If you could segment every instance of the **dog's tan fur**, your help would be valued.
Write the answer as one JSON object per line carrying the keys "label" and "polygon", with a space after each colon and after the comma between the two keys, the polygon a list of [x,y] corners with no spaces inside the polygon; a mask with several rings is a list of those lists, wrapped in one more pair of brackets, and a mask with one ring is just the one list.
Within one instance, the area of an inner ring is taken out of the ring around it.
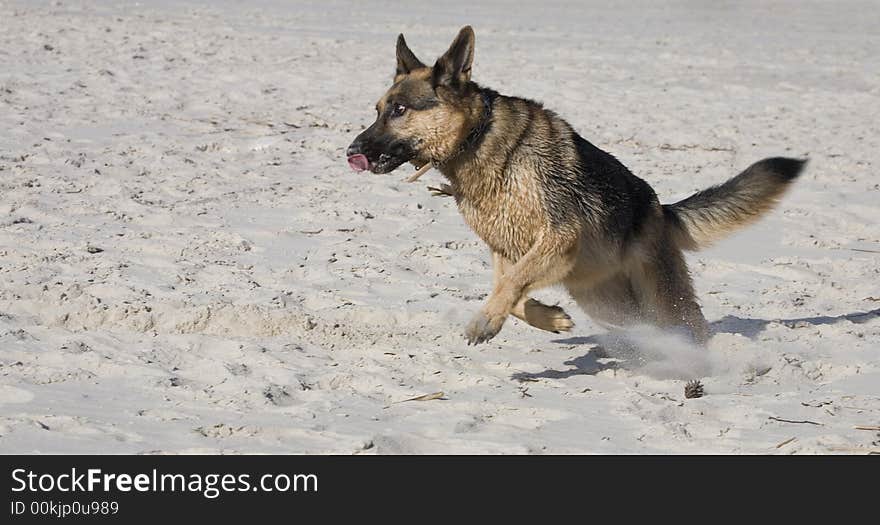
{"label": "dog's tan fur", "polygon": [[[685,326],[700,344],[707,340],[708,328],[696,300],[682,249],[696,249],[727,232],[751,222],[773,205],[803,165],[792,159],[770,159],[757,163],[734,179],[672,205],[661,205],[651,188],[611,156],[586,142],[563,119],[533,101],[499,95],[470,81],[475,35],[470,27],[464,27],[446,53],[430,68],[421,63],[399,36],[394,84],[376,105],[380,117],[351,147],[368,152],[370,143],[404,144],[409,156],[403,159],[419,166],[432,162],[450,182],[436,192],[453,196],[465,221],[492,251],[495,278],[491,295],[465,331],[469,342],[482,342],[496,335],[510,314],[538,328],[555,332],[570,330],[572,321],[560,307],[545,305],[529,297],[529,291],[561,283],[589,315],[606,326],[617,327],[648,321],[662,327]],[[388,105],[403,106],[403,101],[417,108],[389,117]]]}

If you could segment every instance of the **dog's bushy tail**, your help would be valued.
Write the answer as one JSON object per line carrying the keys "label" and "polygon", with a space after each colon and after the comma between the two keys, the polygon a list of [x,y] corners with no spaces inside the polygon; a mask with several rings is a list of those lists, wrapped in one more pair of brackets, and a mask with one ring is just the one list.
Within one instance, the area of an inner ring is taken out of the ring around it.
{"label": "dog's bushy tail", "polygon": [[764,159],[757,162],[738,175],[722,184],[708,188],[674,204],[663,206],[665,218],[674,242],[681,248],[687,250],[696,250],[706,247],[730,233],[755,221],[772,208],[805,167],[806,160],[778,157]]}

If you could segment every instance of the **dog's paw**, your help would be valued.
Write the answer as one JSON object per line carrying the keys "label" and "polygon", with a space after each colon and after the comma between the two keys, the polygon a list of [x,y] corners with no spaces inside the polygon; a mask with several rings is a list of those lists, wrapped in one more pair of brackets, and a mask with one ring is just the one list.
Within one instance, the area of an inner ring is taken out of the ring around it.
{"label": "dog's paw", "polygon": [[534,326],[550,332],[557,333],[570,331],[574,325],[569,315],[560,306],[550,306],[542,305],[543,307],[539,315],[539,319]]}
{"label": "dog's paw", "polygon": [[569,315],[560,307],[555,305],[551,306],[546,305],[534,299],[530,298],[513,310],[513,314],[530,325],[537,328],[555,333],[566,332],[572,329],[574,325]]}
{"label": "dog's paw", "polygon": [[438,187],[429,186],[426,188],[431,192],[432,196],[439,197],[454,197],[454,192],[451,186],[447,184],[442,184]]}
{"label": "dog's paw", "polygon": [[505,317],[501,316],[491,317],[482,311],[479,311],[474,317],[468,325],[465,331],[465,336],[469,345],[475,345],[492,339],[501,329],[505,321]]}

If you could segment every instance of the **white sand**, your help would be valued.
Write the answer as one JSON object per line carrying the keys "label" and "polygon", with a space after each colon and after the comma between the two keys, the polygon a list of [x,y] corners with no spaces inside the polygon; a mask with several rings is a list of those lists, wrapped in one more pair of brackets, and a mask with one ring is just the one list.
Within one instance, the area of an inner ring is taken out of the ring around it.
{"label": "white sand", "polygon": [[[277,453],[857,453],[880,449],[879,432],[853,428],[880,424],[880,34],[877,2],[685,3],[610,8],[603,2],[507,7],[499,2],[309,3],[259,2],[33,2],[0,2],[0,453],[272,452]],[[689,259],[705,313],[716,333],[706,352],[646,329],[632,335],[642,350],[601,357],[602,332],[558,289],[536,295],[563,305],[578,323],[572,334],[552,335],[511,320],[494,341],[476,348],[466,346],[460,332],[491,286],[488,250],[464,224],[450,200],[430,197],[424,186],[442,181],[434,171],[415,184],[402,183],[409,169],[388,176],[354,175],[345,164],[344,148],[373,117],[372,105],[390,83],[395,36],[402,31],[424,61],[437,57],[466,22],[477,29],[475,79],[506,93],[540,99],[570,121],[587,139],[615,154],[669,203],[726,178],[766,155],[810,156],[809,169],[778,210],[755,227]],[[685,401],[682,388],[686,377],[702,377],[707,397]],[[441,390],[445,400],[388,404]]]}

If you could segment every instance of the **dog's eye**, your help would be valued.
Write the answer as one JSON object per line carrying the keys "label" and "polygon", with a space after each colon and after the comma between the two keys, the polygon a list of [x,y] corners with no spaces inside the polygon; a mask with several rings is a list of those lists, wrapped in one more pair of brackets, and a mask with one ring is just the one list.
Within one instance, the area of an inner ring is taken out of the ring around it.
{"label": "dog's eye", "polygon": [[391,115],[394,117],[398,117],[403,115],[407,109],[405,105],[399,104],[395,104],[392,109]]}

